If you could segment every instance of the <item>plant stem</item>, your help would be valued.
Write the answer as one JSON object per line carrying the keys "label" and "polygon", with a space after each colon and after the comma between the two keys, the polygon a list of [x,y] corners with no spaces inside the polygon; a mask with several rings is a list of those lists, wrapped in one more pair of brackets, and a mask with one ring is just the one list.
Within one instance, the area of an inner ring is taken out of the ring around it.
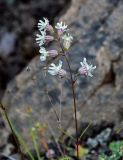
{"label": "plant stem", "polygon": [[62,156],[64,155],[63,151],[62,151],[61,147],[58,142],[56,138],[55,137],[54,131],[53,130],[50,124],[48,122],[48,126],[52,136],[56,144],[58,149]]}
{"label": "plant stem", "polygon": [[0,105],[0,106],[3,111],[8,124],[10,128],[13,135],[13,137],[15,141],[16,145],[18,148],[18,154],[19,152],[21,156],[21,160],[24,160],[24,156],[21,150],[20,145],[18,141],[18,139],[15,133],[11,124],[11,122],[7,113],[6,109],[2,104],[1,102]]}
{"label": "plant stem", "polygon": [[33,130],[31,131],[31,135],[33,143],[37,156],[38,160],[41,160],[40,153],[37,142],[36,141],[36,132],[37,131]]}
{"label": "plant stem", "polygon": [[79,142],[80,141],[82,137],[88,129],[90,127],[91,123],[90,122],[81,134],[79,138]]}
{"label": "plant stem", "polygon": [[79,142],[78,133],[78,129],[77,114],[77,108],[76,103],[75,88],[74,89],[75,79],[74,81],[71,68],[67,55],[66,57],[66,53],[64,49],[61,44],[59,39],[57,39],[60,46],[62,50],[63,54],[65,57],[65,59],[67,63],[69,69],[70,77],[72,91],[74,106],[74,110],[75,124],[76,134],[76,138],[77,152],[77,159],[79,159]]}
{"label": "plant stem", "polygon": [[74,82],[73,78],[70,64],[68,59],[66,55],[65,54],[65,58],[68,65],[70,74],[71,82],[72,93],[73,97],[74,105],[74,112],[75,122],[76,134],[76,138],[77,152],[77,159],[79,159],[79,147],[78,149],[79,145],[78,132],[78,127],[77,116],[77,112],[76,99],[75,93]]}

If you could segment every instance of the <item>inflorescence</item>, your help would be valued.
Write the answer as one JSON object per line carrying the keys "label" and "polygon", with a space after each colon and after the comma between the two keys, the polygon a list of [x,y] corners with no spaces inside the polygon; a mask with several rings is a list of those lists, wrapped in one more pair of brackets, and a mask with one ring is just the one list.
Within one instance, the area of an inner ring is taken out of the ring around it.
{"label": "inflorescence", "polygon": [[[43,18],[43,20],[39,20],[38,25],[38,29],[40,33],[36,35],[36,41],[38,44],[40,48],[39,51],[40,55],[40,59],[41,61],[45,61],[48,59],[53,59],[59,56],[60,55],[64,55],[68,51],[71,46],[73,39],[73,38],[68,31],[69,30],[67,25],[63,22],[58,22],[53,28],[52,24],[51,26],[48,19],[47,18]],[[67,73],[62,67],[63,62],[60,59],[58,64],[51,63],[51,64],[48,69],[48,73],[54,76],[59,76],[57,77],[62,78],[66,77]],[[77,74],[80,75],[84,75],[92,77],[93,76],[92,73],[96,67],[97,66],[89,65],[87,62],[85,57],[83,61],[84,62],[80,62],[80,67]],[[44,46],[47,43],[51,41],[55,41],[59,42],[61,49],[62,50],[46,50]]]}

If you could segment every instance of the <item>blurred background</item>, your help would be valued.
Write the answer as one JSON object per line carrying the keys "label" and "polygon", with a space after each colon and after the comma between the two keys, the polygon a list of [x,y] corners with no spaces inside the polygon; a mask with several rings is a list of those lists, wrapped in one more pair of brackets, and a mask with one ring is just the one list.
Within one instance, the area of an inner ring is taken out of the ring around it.
{"label": "blurred background", "polygon": [[39,19],[42,19],[42,17],[47,17],[50,21],[52,25],[54,21],[54,20],[64,13],[66,9],[69,5],[70,4],[70,0],[21,0],[0,0],[0,99],[1,99],[7,84],[11,79],[23,69],[32,58],[38,54],[38,48],[36,44],[35,43],[35,37],[37,29],[37,23]]}

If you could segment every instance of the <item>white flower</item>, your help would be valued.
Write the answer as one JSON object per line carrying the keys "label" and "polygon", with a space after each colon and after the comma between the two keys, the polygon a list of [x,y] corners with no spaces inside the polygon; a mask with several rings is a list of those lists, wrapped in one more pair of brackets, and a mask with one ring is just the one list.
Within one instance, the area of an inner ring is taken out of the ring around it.
{"label": "white flower", "polygon": [[73,38],[69,33],[67,34],[66,34],[61,38],[63,39],[67,41],[68,41],[72,42]]}
{"label": "white flower", "polygon": [[40,47],[39,53],[40,51],[41,54],[40,59],[41,61],[45,61],[47,57],[53,58],[57,56],[58,55],[58,51],[56,50],[51,50],[47,51],[44,47]]}
{"label": "white flower", "polygon": [[45,61],[47,57],[48,53],[44,47],[41,47],[39,51],[41,54],[40,59],[41,61]]}
{"label": "white flower", "polygon": [[37,36],[36,40],[40,47],[41,46],[45,43],[46,32],[45,31],[41,31],[41,34],[37,34],[36,36]]}
{"label": "white flower", "polygon": [[48,70],[48,74],[49,73],[52,75],[58,75],[58,74],[62,67],[62,62],[63,61],[59,60],[59,64],[57,65],[56,66],[53,62],[51,65]]}
{"label": "white flower", "polygon": [[42,30],[47,28],[49,25],[49,20],[47,18],[43,18],[44,20],[45,21],[39,20],[38,27],[41,32]]}
{"label": "white flower", "polygon": [[58,35],[61,36],[64,32],[68,30],[67,28],[68,26],[64,24],[66,23],[61,22],[59,23],[57,23],[55,27],[58,31]]}
{"label": "white flower", "polygon": [[84,58],[83,62],[80,62],[81,66],[79,69],[79,73],[82,75],[87,75],[91,77],[94,76],[90,73],[95,69],[96,69],[96,66],[90,65],[86,62],[86,58]]}
{"label": "white flower", "polygon": [[69,34],[65,34],[62,38],[64,40],[63,44],[64,48],[68,50],[70,47],[71,43],[73,39],[73,37],[68,33]]}
{"label": "white flower", "polygon": [[59,64],[57,65],[56,66],[53,62],[51,65],[48,70],[48,73],[54,76],[56,75],[60,76],[58,77],[61,78],[65,77],[67,73],[66,72],[63,68],[62,70],[62,62],[63,61],[59,60]]}

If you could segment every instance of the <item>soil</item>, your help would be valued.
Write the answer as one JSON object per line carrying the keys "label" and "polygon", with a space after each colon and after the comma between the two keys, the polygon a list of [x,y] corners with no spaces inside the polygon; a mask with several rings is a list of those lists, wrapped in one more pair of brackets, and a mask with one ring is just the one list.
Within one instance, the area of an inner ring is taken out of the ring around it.
{"label": "soil", "polygon": [[[111,151],[109,148],[109,144],[112,142],[115,142],[123,140],[123,130],[118,131],[114,130],[114,124],[108,124],[105,122],[100,123],[102,124],[98,124],[90,126],[83,136],[81,138],[79,142],[79,145],[87,149],[88,149],[88,153],[85,156],[81,157],[81,160],[98,160],[99,155],[104,153],[109,156],[110,156],[112,152]],[[20,154],[18,154],[17,150],[17,146],[16,146],[12,135],[9,135],[8,142],[8,144],[4,147],[3,151],[4,155],[2,155],[1,156],[1,160],[11,160],[12,156],[15,160],[19,160],[20,158]],[[65,135],[64,136],[60,138],[62,139],[63,137],[64,141],[59,141],[60,149],[61,147],[62,151],[65,155],[69,155],[70,158],[74,160],[77,160],[74,154],[75,150],[75,142],[69,137]],[[54,153],[52,156],[52,160],[56,160],[60,158],[62,156],[60,150],[59,150],[57,145],[52,138],[52,142],[48,144],[48,149],[47,151],[43,149],[41,151],[40,149],[40,154],[43,159],[44,160],[46,160],[51,159],[51,158],[47,158],[48,152],[52,150]],[[94,143],[89,143],[89,139],[93,139],[92,140],[96,139],[96,137],[100,137],[100,138],[95,146],[91,145]],[[79,135],[86,129],[88,125],[87,123],[83,123],[81,126]],[[9,147],[11,143],[11,153],[10,151],[9,155],[5,155],[6,154],[5,151],[9,144]],[[35,159],[36,160],[38,160],[35,150],[31,150],[30,152],[31,152]],[[24,160],[30,160],[30,158],[25,153],[24,158],[25,156]],[[105,139],[107,131],[109,131],[109,135]],[[70,135],[73,137],[75,137],[75,135]],[[121,159],[123,158],[122,156]]]}

